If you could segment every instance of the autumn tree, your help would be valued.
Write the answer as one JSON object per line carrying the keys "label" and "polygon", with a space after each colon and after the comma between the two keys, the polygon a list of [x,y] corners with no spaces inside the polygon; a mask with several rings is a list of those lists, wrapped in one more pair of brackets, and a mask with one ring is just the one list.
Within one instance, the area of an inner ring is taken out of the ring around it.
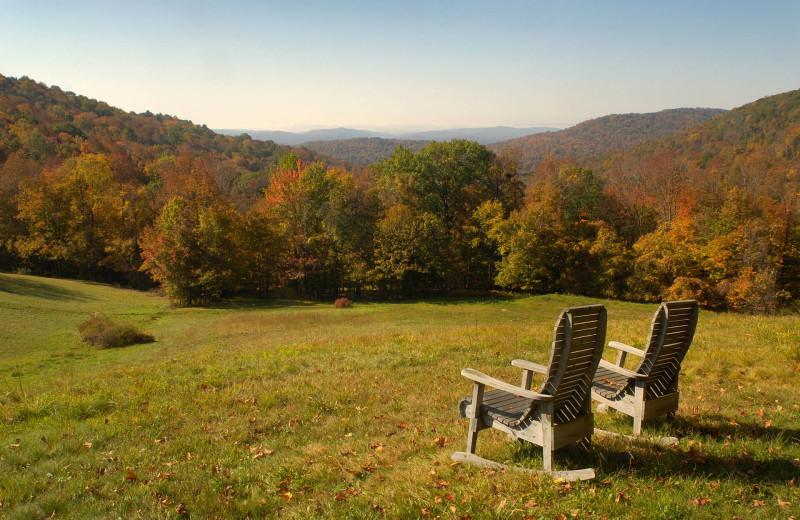
{"label": "autumn tree", "polygon": [[28,226],[28,233],[14,242],[18,250],[23,256],[38,255],[55,262],[59,273],[63,262],[68,262],[81,272],[88,273],[92,279],[97,279],[99,266],[104,256],[107,243],[112,232],[109,222],[118,188],[114,182],[109,160],[101,154],[90,154],[67,160],[57,171],[47,172],[39,183],[26,190],[21,196],[19,207],[19,216]]}
{"label": "autumn tree", "polygon": [[239,253],[236,247],[236,237],[242,227],[242,220],[231,204],[224,199],[210,177],[196,171],[192,178],[186,195],[175,197],[166,204],[152,229],[145,236],[142,268],[161,284],[169,300],[175,304],[188,305],[205,303],[219,299],[223,294],[234,289],[239,278],[237,268]]}

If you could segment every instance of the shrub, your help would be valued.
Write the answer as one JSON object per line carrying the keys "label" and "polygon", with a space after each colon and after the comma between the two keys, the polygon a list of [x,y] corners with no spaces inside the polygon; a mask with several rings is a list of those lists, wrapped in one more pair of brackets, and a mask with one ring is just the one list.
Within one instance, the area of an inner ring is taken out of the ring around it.
{"label": "shrub", "polygon": [[335,308],[348,308],[352,307],[352,301],[346,297],[342,297],[335,300],[334,304]]}
{"label": "shrub", "polygon": [[778,310],[780,298],[784,297],[784,292],[776,290],[775,272],[769,269],[763,272],[757,272],[748,266],[742,270],[738,277],[724,280],[718,284],[718,289],[727,302],[729,308],[737,312],[773,314]]}
{"label": "shrub", "polygon": [[136,344],[155,342],[154,337],[139,330],[130,324],[116,323],[111,320],[107,317],[102,315],[95,315],[78,326],[83,341],[100,349],[115,348]]}
{"label": "shrub", "polygon": [[724,299],[716,289],[704,281],[698,278],[683,277],[679,277],[674,280],[674,284],[665,291],[664,300],[680,300],[693,299],[698,301],[699,305],[706,308],[715,309],[723,308],[725,304]]}

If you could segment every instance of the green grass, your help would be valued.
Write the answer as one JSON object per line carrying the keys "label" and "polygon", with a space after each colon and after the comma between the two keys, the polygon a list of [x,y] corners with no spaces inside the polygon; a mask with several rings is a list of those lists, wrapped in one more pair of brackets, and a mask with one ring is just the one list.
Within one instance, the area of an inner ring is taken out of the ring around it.
{"label": "green grass", "polygon": [[[562,515],[584,518],[788,518],[800,511],[800,410],[800,321],[797,316],[757,317],[702,312],[695,340],[684,365],[680,411],[675,421],[645,422],[645,434],[681,436],[680,447],[671,449],[597,439],[591,452],[569,447],[556,453],[557,468],[595,467],[597,479],[569,485],[547,479],[451,464],[450,453],[464,448],[467,422],[457,417],[456,404],[472,387],[458,372],[467,365],[516,383],[521,375],[509,362],[519,357],[546,364],[554,322],[562,307],[597,301],[586,298],[555,295],[516,298],[444,299],[427,302],[355,304],[352,309],[335,309],[332,303],[239,300],[212,309],[168,309],[156,295],[79,282],[0,274],[0,518],[182,518],[286,517],[291,518],[557,518]],[[134,324],[157,339],[154,343],[100,351],[81,343],[76,325],[98,312]],[[603,300],[609,312],[608,337],[642,347],[655,306]],[[498,432],[485,431],[478,441],[478,455],[527,467],[540,466],[540,449],[510,442]],[[621,415],[597,415],[598,427],[629,433],[631,420]]]}

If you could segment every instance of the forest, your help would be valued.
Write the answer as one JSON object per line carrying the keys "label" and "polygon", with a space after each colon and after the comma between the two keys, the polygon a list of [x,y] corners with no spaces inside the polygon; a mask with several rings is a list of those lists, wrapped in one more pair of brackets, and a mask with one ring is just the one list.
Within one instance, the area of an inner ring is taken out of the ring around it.
{"label": "forest", "polygon": [[511,148],[519,149],[521,165],[526,168],[533,168],[548,155],[561,158],[586,159],[647,142],[664,136],[671,135],[702,123],[726,112],[721,109],[699,108],[680,108],[651,113],[613,114],[586,121],[564,130],[534,134],[489,145],[489,148],[496,152]]}
{"label": "forest", "polygon": [[238,294],[269,294],[277,289],[314,299],[341,297],[399,298],[446,292],[500,289],[538,293],[554,292],[638,301],[696,297],[707,308],[769,314],[797,305],[800,287],[800,90],[759,100],[672,135],[609,154],[588,158],[546,155],[531,169],[514,147],[495,152],[472,141],[432,142],[417,151],[399,146],[389,158],[365,168],[246,136],[228,137],[171,116],[127,113],[106,104],[27,79],[0,77],[0,270],[101,281],[140,288],[160,286],[170,301],[178,305],[202,304]]}

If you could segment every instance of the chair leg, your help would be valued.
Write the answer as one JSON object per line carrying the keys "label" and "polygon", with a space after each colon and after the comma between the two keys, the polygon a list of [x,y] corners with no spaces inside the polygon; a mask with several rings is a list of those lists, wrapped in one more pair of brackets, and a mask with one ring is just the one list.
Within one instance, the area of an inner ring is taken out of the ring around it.
{"label": "chair leg", "polygon": [[548,471],[552,471],[552,459],[553,457],[552,442],[545,441],[543,448],[543,466],[544,470]]}
{"label": "chair leg", "polygon": [[467,441],[467,452],[473,454],[475,453],[478,433],[480,426],[480,416],[481,412],[480,408],[483,400],[485,385],[481,383],[475,382],[473,386],[473,392],[471,404],[467,411],[467,415],[470,419]]}
{"label": "chair leg", "polygon": [[542,442],[543,454],[543,466],[545,471],[552,471],[553,448],[554,444],[552,424],[552,402],[547,402],[542,405],[541,417],[543,444]]}
{"label": "chair leg", "polygon": [[635,436],[641,435],[642,427],[642,414],[637,412],[634,416],[633,427],[633,435],[637,435]]}
{"label": "chair leg", "polygon": [[644,401],[645,393],[644,382],[639,379],[636,383],[634,393],[634,409],[633,434],[637,436],[641,434],[644,411]]}
{"label": "chair leg", "polygon": [[475,418],[472,418],[469,425],[466,450],[469,453],[474,454],[476,450],[476,446],[478,434],[478,423],[479,419]]}

